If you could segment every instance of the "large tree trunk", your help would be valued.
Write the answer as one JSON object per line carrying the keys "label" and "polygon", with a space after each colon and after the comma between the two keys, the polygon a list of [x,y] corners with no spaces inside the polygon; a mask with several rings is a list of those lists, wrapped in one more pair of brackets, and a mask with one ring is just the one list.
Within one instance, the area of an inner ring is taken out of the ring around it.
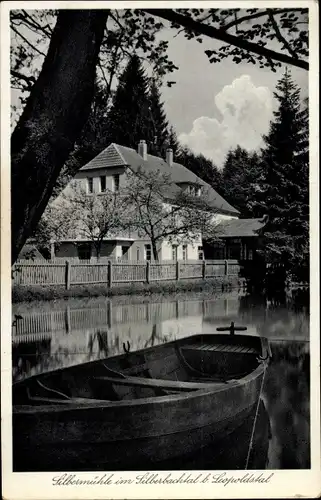
{"label": "large tree trunk", "polygon": [[12,135],[11,144],[11,191],[12,213],[12,263],[14,263],[27,238],[35,228],[48,202],[58,175],[73,148],[75,141],[79,136],[85,122],[88,117],[93,96],[96,66],[109,10],[63,10],[59,12],[57,21],[40,75],[32,90],[23,113]]}

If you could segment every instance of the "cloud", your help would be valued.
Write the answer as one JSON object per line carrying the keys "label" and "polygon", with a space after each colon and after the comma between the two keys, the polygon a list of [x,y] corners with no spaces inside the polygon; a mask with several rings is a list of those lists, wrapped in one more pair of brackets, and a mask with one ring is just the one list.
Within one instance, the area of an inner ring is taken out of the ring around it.
{"label": "cloud", "polygon": [[213,160],[218,167],[222,167],[227,151],[239,145],[248,150],[257,149],[262,143],[262,135],[268,132],[270,120],[272,116],[272,96],[270,90],[266,87],[255,87],[249,75],[244,75],[234,80],[231,85],[225,86],[215,97],[215,104],[221,115],[221,119],[202,116],[194,120],[191,131],[180,135],[179,140],[188,146],[196,153],[200,153]]}

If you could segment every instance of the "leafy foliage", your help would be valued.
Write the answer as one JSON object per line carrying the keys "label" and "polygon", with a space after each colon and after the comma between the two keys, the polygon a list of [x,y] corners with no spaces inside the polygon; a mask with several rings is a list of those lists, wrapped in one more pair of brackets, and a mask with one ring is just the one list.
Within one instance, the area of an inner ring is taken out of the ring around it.
{"label": "leafy foliage", "polygon": [[35,236],[38,246],[48,246],[49,241],[53,240],[59,243],[60,240],[70,239],[85,238],[92,242],[95,248],[97,257],[100,256],[101,248],[104,238],[119,235],[126,226],[127,216],[121,192],[114,192],[107,189],[103,195],[96,193],[88,195],[86,191],[78,181],[72,181],[63,193],[52,203],[48,205],[39,224]]}
{"label": "leafy foliage", "polygon": [[[98,82],[108,97],[108,105],[111,98],[115,84],[132,55],[136,54],[142,62],[148,60],[154,77],[161,82],[169,74],[174,72],[177,68],[167,55],[168,43],[158,36],[164,27],[162,21],[155,21],[155,17],[138,10],[126,10],[118,9],[110,12],[103,40],[101,45],[97,67],[97,74]],[[26,10],[22,9],[10,11],[11,43],[11,80],[12,86],[19,94],[21,104],[24,105],[29,94],[38,76],[46,55],[50,39],[57,19],[58,11],[52,10]],[[16,108],[12,110],[16,115],[20,110]]]}
{"label": "leafy foliage", "polygon": [[[177,9],[172,11],[198,22],[200,26],[209,26],[219,30],[220,35],[227,34],[226,40],[230,40],[227,35],[236,34],[233,43],[227,41],[217,49],[206,49],[205,51],[210,63],[216,63],[230,57],[237,64],[244,62],[258,64],[260,68],[268,67],[275,72],[277,67],[281,66],[281,62],[277,58],[277,54],[287,53],[294,62],[305,61],[309,54],[308,47],[308,8],[243,9],[237,8],[235,9]],[[188,28],[188,21],[182,30],[181,23],[173,21],[172,27],[183,32],[187,39],[195,39],[202,44],[206,39],[197,28],[193,29]],[[278,46],[278,53],[274,52],[275,58],[255,53],[244,46],[244,42],[250,42],[263,48],[272,48],[271,43]],[[213,39],[219,35],[213,34]]]}
{"label": "leafy foliage", "polygon": [[215,225],[213,225],[213,212],[199,199],[197,204],[194,199],[173,184],[170,176],[159,172],[148,173],[142,170],[136,173],[128,172],[124,199],[130,213],[129,217],[131,228],[142,237],[148,237],[151,241],[154,259],[158,261],[158,244],[164,240],[177,244],[199,240],[205,233],[208,239],[215,238]]}

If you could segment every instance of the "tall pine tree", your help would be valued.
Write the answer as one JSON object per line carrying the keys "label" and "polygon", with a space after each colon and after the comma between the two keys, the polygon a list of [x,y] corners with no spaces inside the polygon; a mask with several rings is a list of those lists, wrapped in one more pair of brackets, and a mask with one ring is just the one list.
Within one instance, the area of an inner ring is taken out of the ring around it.
{"label": "tall pine tree", "polygon": [[174,158],[175,156],[177,160],[178,159],[181,149],[181,147],[178,140],[176,132],[173,126],[170,126],[169,128],[168,143],[169,147],[173,150]]}
{"label": "tall pine tree", "polygon": [[148,145],[149,152],[154,155],[164,157],[166,154],[166,149],[169,145],[169,126],[161,99],[160,92],[156,82],[153,78],[151,82],[149,94],[149,102],[148,113],[146,117],[146,122],[150,121],[152,131],[155,139]]}
{"label": "tall pine tree", "polygon": [[120,77],[118,85],[108,117],[108,144],[113,142],[137,149],[138,142],[143,139],[147,142],[152,142],[154,138],[150,120],[148,79],[137,55],[133,55],[129,61],[123,73]]}
{"label": "tall pine tree", "polygon": [[266,229],[263,253],[266,261],[275,267],[281,265],[287,274],[294,279],[308,270],[309,213],[308,182],[307,133],[307,112],[301,109],[300,90],[294,83],[288,70],[286,70],[283,77],[278,83],[274,95],[279,103],[279,108],[274,113],[274,119],[270,125],[269,134],[264,137],[265,145],[262,156],[263,181],[257,194],[256,201],[256,208],[261,215],[266,214],[270,217]]}

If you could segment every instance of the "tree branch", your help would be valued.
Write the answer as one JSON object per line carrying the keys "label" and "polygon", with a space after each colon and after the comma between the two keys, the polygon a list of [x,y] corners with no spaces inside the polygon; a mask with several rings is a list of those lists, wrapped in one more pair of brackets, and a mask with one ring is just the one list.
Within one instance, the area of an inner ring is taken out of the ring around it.
{"label": "tree branch", "polygon": [[107,89],[108,87],[108,82],[102,66],[102,64],[100,60],[100,57],[98,60],[98,66],[102,74],[102,76],[105,82],[106,86]]}
{"label": "tree branch", "polygon": [[16,29],[13,25],[11,25],[11,29],[27,43],[30,47],[41,55],[45,57],[46,55],[37,48],[26,38],[17,30]]}
{"label": "tree branch", "polygon": [[[226,25],[222,26],[222,30],[226,31],[231,28],[244,22],[259,18],[268,15],[268,11],[269,9],[263,11],[261,10],[258,12],[254,14],[250,14],[242,17],[240,17],[236,20],[232,21]],[[290,10],[288,9],[275,9],[273,13],[277,15],[281,14],[286,13]],[[291,9],[291,12],[300,11],[303,9],[297,8],[294,9]]]}
{"label": "tree branch", "polygon": [[269,9],[267,10],[269,19],[273,27],[276,34],[277,38],[284,46],[292,56],[293,58],[298,59],[298,55],[297,54],[291,47],[286,39],[282,35],[273,15],[272,10]]}
{"label": "tree branch", "polygon": [[36,21],[31,15],[29,15],[27,11],[23,10],[21,11],[25,14],[25,18],[24,20],[28,22],[28,24],[32,25],[39,30],[41,30],[46,36],[50,37],[52,34],[52,29],[49,24],[47,24],[44,26],[43,26]]}
{"label": "tree branch", "polygon": [[30,90],[35,82],[37,80],[32,76],[28,76],[21,73],[15,70],[11,69],[11,75],[15,78],[16,78],[20,80],[24,80],[27,84],[28,91],[29,90]]}
{"label": "tree branch", "polygon": [[200,23],[188,17],[178,13],[170,9],[141,9],[145,12],[169,21],[173,23],[178,24],[195,33],[204,35],[209,37],[237,47],[244,50],[263,56],[267,58],[307,70],[309,69],[309,63],[300,59],[295,59],[285,54],[279,53],[244,39],[227,33],[223,30],[218,29],[211,26]]}

